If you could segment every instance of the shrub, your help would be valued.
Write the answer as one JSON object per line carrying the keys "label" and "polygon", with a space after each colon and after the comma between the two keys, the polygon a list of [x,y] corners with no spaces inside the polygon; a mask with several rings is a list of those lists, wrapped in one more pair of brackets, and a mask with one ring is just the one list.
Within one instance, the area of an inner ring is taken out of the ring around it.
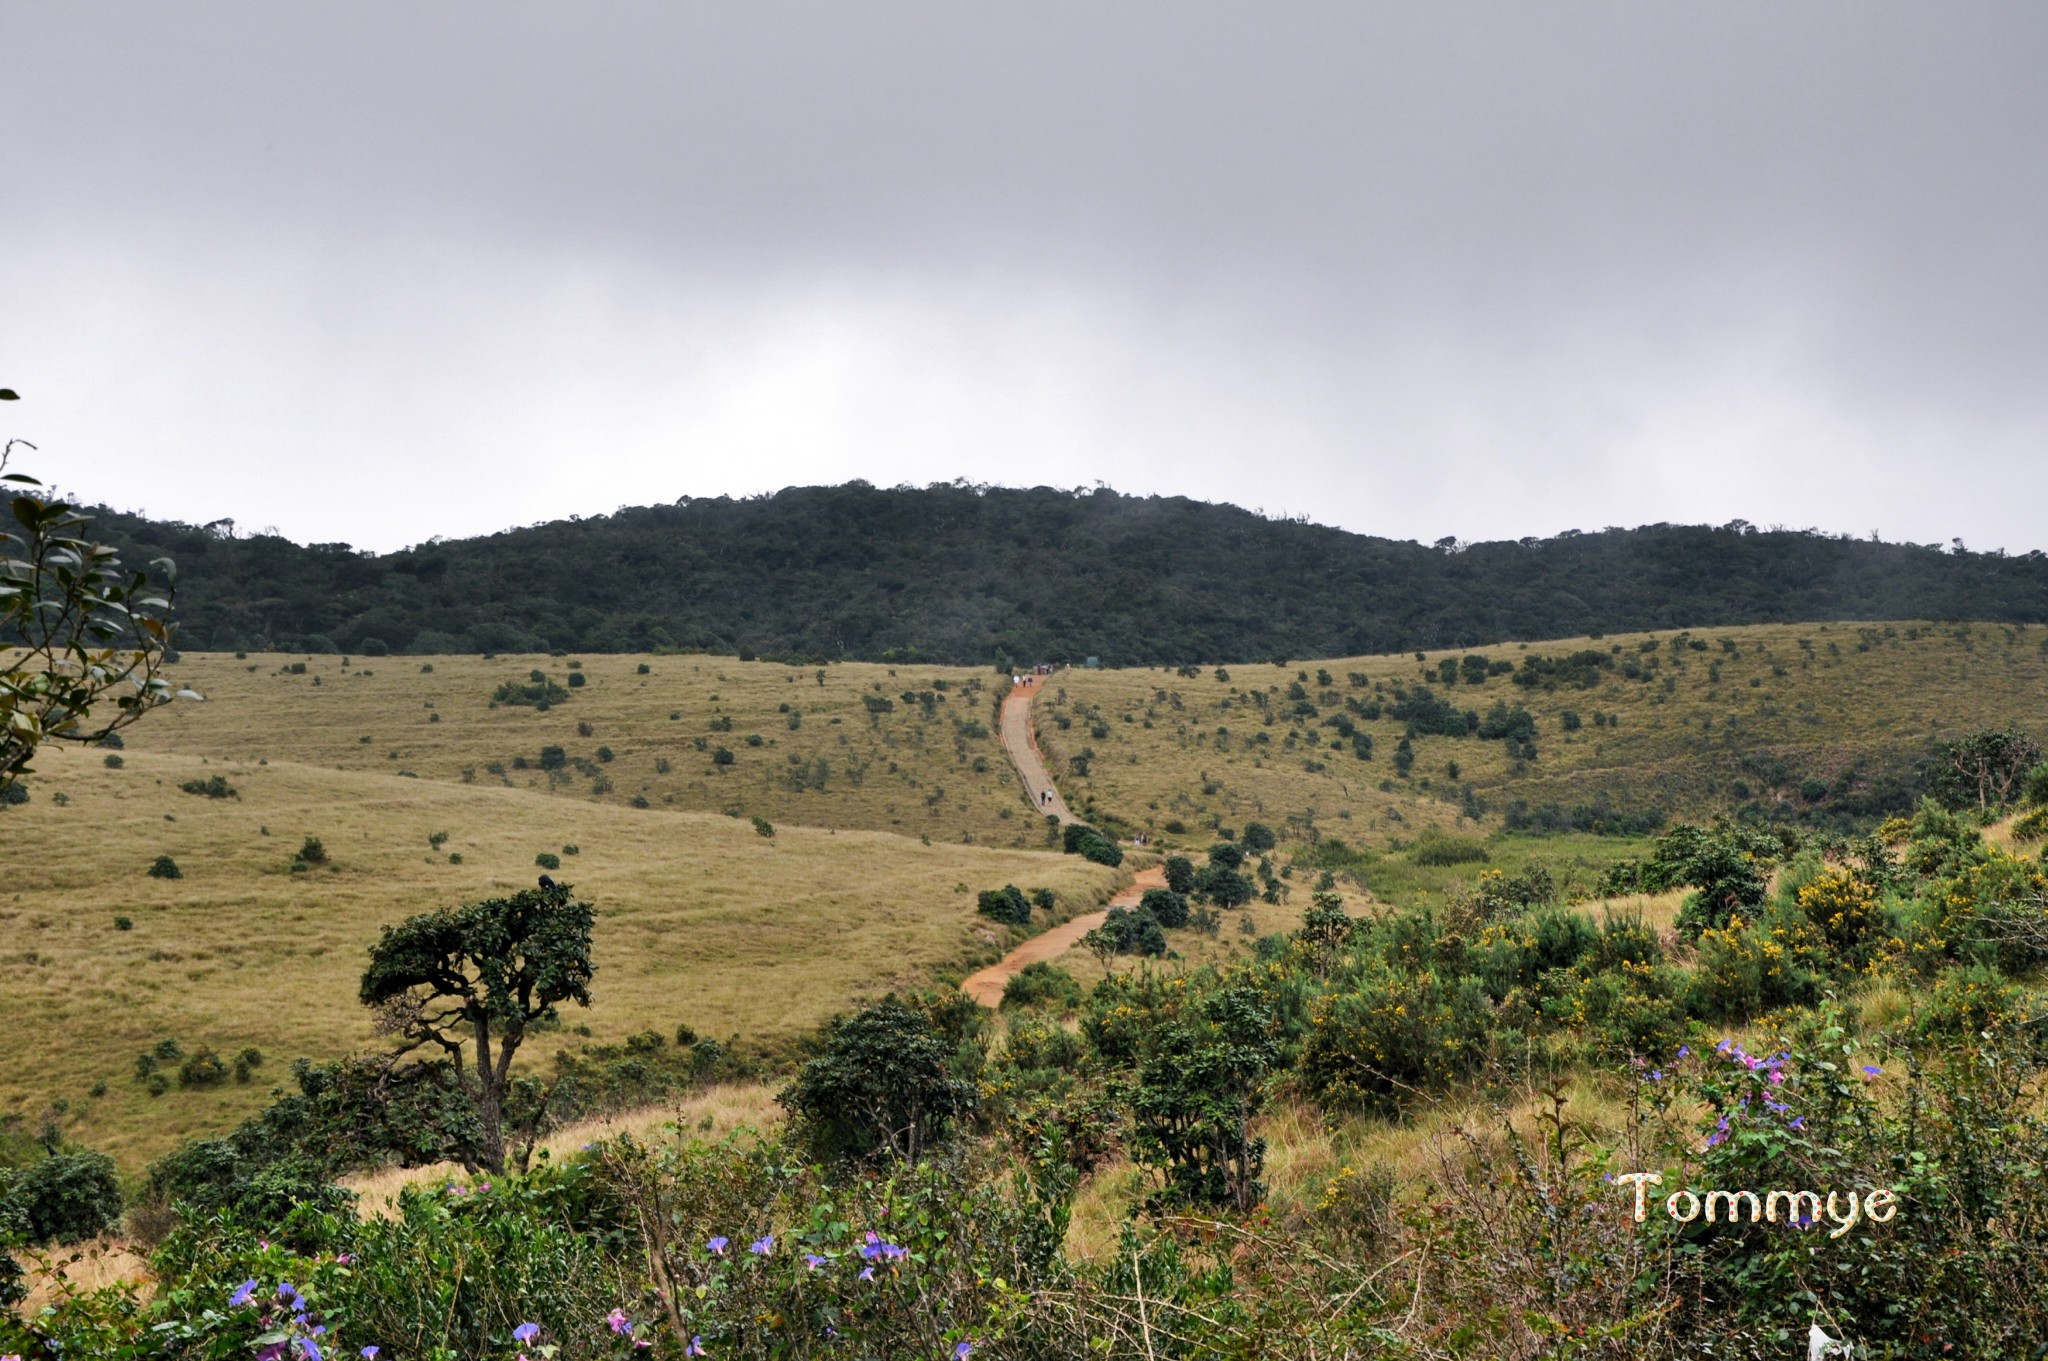
{"label": "shrub", "polygon": [[641,675],[647,675],[651,673],[651,666],[647,663],[643,662],[638,664],[636,670],[636,674]]}
{"label": "shrub", "polygon": [[1028,925],[1031,918],[1031,904],[1015,885],[1007,885],[1000,889],[982,891],[978,896],[977,905],[978,912],[999,922],[1014,925]]}
{"label": "shrub", "polygon": [[1191,860],[1182,856],[1171,856],[1165,860],[1163,868],[1168,888],[1177,893],[1187,895],[1193,892],[1196,874],[1195,868]]}
{"label": "shrub", "polygon": [[764,838],[771,838],[775,836],[775,829],[772,823],[764,817],[756,815],[752,817],[752,825],[757,834]]}
{"label": "shrub", "polygon": [[183,792],[215,799],[239,798],[238,792],[220,775],[215,775],[208,779],[194,779],[183,782],[178,786]]}
{"label": "shrub", "polygon": [[542,708],[569,698],[568,691],[548,678],[543,672],[536,670],[530,673],[529,683],[510,681],[501,683],[492,694],[492,703]]}
{"label": "shrub", "polygon": [[1444,867],[1489,861],[1490,856],[1484,845],[1476,840],[1446,836],[1431,829],[1419,836],[1409,851],[1410,858],[1415,864],[1436,867]]}
{"label": "shrub", "polygon": [[587,683],[587,678],[583,672],[579,670],[569,672],[567,679],[569,689],[583,688]]}
{"label": "shrub", "polygon": [[160,854],[152,863],[147,873],[152,877],[163,879],[182,879],[182,872],[173,858],[167,854]]}
{"label": "shrub", "polygon": [[178,1070],[178,1084],[185,1088],[206,1088],[220,1085],[227,1079],[228,1068],[211,1048],[201,1047],[184,1060]]}
{"label": "shrub", "polygon": [[1035,906],[1048,912],[1052,912],[1057,907],[1057,899],[1055,893],[1050,889],[1041,887],[1031,891],[1029,897]]}
{"label": "shrub", "polygon": [[[1065,969],[1045,961],[1037,961],[1027,965],[1007,981],[1001,1001],[1002,1008],[1019,1008],[1053,1004],[1064,1010],[1076,1009],[1083,1000],[1082,990],[1077,980]],[[1013,1032],[1010,1054],[1012,1061],[1024,1067],[1036,1066],[1018,1060]]]}
{"label": "shrub", "polygon": [[565,748],[556,744],[547,744],[540,748],[538,763],[539,768],[545,771],[564,769],[568,763]]}
{"label": "shrub", "polygon": [[844,1161],[873,1158],[914,1162],[945,1139],[954,1122],[975,1108],[975,1084],[948,1074],[950,1051],[927,1015],[891,999],[829,1025],[820,1057],[808,1061],[777,1099],[796,1119],[799,1136],[822,1161]]}
{"label": "shrub", "polygon": [[133,929],[133,920],[124,915],[115,915],[114,920],[114,926],[119,931],[128,931]]}
{"label": "shrub", "polygon": [[1099,935],[1113,953],[1156,957],[1165,956],[1167,944],[1159,922],[1143,908],[1133,911],[1114,906],[1108,912],[1102,926],[1090,935]]}
{"label": "shrub", "polygon": [[608,763],[615,759],[615,755],[612,749],[607,745],[602,745],[597,748],[595,755],[598,761]]}
{"label": "shrub", "polygon": [[1155,889],[1147,889],[1141,897],[1140,909],[1149,913],[1165,928],[1176,928],[1186,925],[1189,917],[1189,903],[1185,896],[1170,889]]}
{"label": "shrub", "polygon": [[295,858],[310,865],[327,863],[329,857],[320,838],[308,836],[304,840]]}
{"label": "shrub", "polygon": [[1256,895],[1251,879],[1219,863],[1211,863],[1196,874],[1193,889],[1193,896],[1221,907],[1234,908],[1250,903]]}
{"label": "shrub", "polygon": [[713,764],[721,767],[734,765],[735,760],[734,753],[726,747],[720,746],[711,752]]}
{"label": "shrub", "polygon": [[117,754],[110,753],[103,758],[103,765],[109,769],[121,769],[124,765],[124,758]]}
{"label": "shrub", "polygon": [[122,1200],[114,1163],[106,1155],[89,1151],[52,1154],[17,1173],[7,1182],[0,1204],[11,1206],[32,1244],[69,1243],[95,1236],[112,1226],[120,1217]]}
{"label": "shrub", "polygon": [[543,869],[552,871],[560,868],[561,861],[559,855],[552,852],[541,852],[535,858],[535,864]]}

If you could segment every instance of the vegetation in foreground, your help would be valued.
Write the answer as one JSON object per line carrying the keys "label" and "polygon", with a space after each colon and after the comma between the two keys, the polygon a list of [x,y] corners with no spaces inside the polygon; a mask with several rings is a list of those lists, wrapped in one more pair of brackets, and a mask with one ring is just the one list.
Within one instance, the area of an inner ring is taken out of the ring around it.
{"label": "vegetation in foreground", "polygon": [[[381,1156],[362,1113],[389,1099],[369,1083],[324,1106],[317,1083],[216,1154],[197,1144],[159,1163],[140,1215],[158,1233],[153,1296],[122,1286],[60,1295],[23,1324],[14,1344],[108,1357],[246,1356],[283,1343],[412,1357],[555,1355],[866,1356],[1783,1356],[1815,1321],[1878,1357],[2019,1355],[2048,1330],[2048,1149],[2039,984],[2048,955],[2048,875],[2038,859],[1985,840],[1979,810],[1930,804],[1859,839],[1681,825],[1608,874],[1613,885],[1684,893],[1671,931],[1564,902],[1542,873],[1487,874],[1453,907],[1353,916],[1320,889],[1293,933],[1261,939],[1254,959],[1185,971],[1126,965],[1086,992],[1043,969],[998,1024],[956,994],[904,994],[831,1023],[781,1094],[793,1120],[779,1135],[605,1139],[530,1171],[409,1187],[390,1216],[358,1219],[332,1184],[347,1163]],[[1277,1187],[1271,1141],[1301,1109],[1344,1129],[1431,1128],[1403,1164],[1358,1161]],[[1668,1189],[1816,1191],[1762,1220],[1634,1215],[1633,1173],[1655,1171]],[[1219,843],[1192,872],[1182,939],[1199,909],[1228,919],[1252,846]],[[1134,1189],[1106,1249],[1082,1250],[1074,1215],[1105,1175]],[[423,917],[399,931],[364,978],[363,1000],[387,1006],[407,976],[421,1001],[447,989],[424,973],[391,974],[393,940],[441,930]],[[418,1126],[441,1130],[437,1106],[388,1102],[386,1157],[423,1159]],[[513,930],[514,956],[547,958],[538,936]],[[2048,803],[2045,767],[2020,785],[2020,799]],[[28,1169],[92,1157],[63,1146]],[[1445,1102],[1476,1113],[1448,1126],[1433,1117]]]}

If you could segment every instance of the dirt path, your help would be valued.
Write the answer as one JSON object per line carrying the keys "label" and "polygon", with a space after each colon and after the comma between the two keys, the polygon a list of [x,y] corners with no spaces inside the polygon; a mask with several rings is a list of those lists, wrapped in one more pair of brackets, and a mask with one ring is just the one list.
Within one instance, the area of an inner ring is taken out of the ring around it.
{"label": "dirt path", "polygon": [[1078,917],[1031,938],[1006,955],[1002,960],[972,975],[961,986],[980,1005],[992,1009],[998,1007],[1007,981],[1029,964],[1053,959],[1078,943],[1087,932],[1103,924],[1109,907],[1135,908],[1146,889],[1166,887],[1164,868],[1156,866],[1139,872],[1133,884],[1115,896],[1103,910]]}
{"label": "dirt path", "polygon": [[1031,718],[1031,703],[1045,677],[1029,676],[1004,700],[1000,723],[1000,738],[1006,752],[1020,775],[1032,803],[1041,815],[1057,816],[1063,824],[1077,821],[1053,783],[1035,742]]}
{"label": "dirt path", "polygon": [[[1051,960],[1066,951],[1105,920],[1110,907],[1136,907],[1146,889],[1166,887],[1163,867],[1140,870],[1131,886],[1116,895],[1103,910],[1080,916],[1027,940],[996,963],[970,976],[961,986],[980,1006],[996,1009],[1008,980],[1028,964]],[[1000,738],[1032,801],[1043,815],[1057,816],[1062,824],[1077,822],[1052,781],[1035,742],[1030,706],[1045,677],[1027,676],[1002,703]]]}

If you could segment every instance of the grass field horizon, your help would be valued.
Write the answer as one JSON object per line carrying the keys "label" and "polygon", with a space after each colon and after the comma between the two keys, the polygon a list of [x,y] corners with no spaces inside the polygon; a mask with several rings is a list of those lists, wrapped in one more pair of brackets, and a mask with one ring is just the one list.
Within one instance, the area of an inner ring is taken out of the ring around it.
{"label": "grass field horizon", "polygon": [[[31,1121],[61,1101],[64,1131],[135,1166],[184,1136],[223,1129],[259,1107],[296,1057],[332,1058],[370,1043],[354,984],[379,927],[405,916],[531,885],[542,852],[598,907],[596,1005],[531,1047],[528,1058],[686,1023],[702,1034],[779,1046],[862,998],[944,977],[1000,953],[1008,934],[975,915],[974,892],[1008,882],[1057,890],[1064,912],[1091,909],[1127,877],[1053,852],[995,737],[994,707],[1009,685],[992,670],[854,663],[798,667],[704,655],[375,657],[187,653],[171,674],[195,692],[129,729],[120,750],[47,749],[25,804],[0,813],[6,872],[0,876],[0,974],[23,1002],[23,1056],[0,1081],[0,1114]],[[1232,665],[1188,677],[1169,670],[1062,670],[1037,702],[1039,738],[1072,805],[1152,833],[1158,850],[1199,852],[1224,829],[1263,819],[1282,836],[1276,867],[1335,837],[1351,845],[1340,886],[1351,909],[1445,901],[1487,871],[1546,867],[1568,890],[1590,892],[1609,863],[1644,849],[1642,836],[1501,836],[1513,801],[1653,806],[1675,818],[1732,811],[1739,781],[1753,802],[1803,809],[1802,781],[1825,778],[1829,791],[1903,771],[1942,734],[2018,721],[2043,731],[2048,629],[1998,625],[1814,623],[1536,642],[1468,650],[1496,662],[1601,649],[1616,660],[1591,689],[1439,683],[1441,653]],[[1419,735],[1409,779],[1394,774],[1400,719],[1354,719],[1375,741],[1372,761],[1335,749],[1324,719],[1424,682],[1460,708],[1525,705],[1535,721],[1537,760],[1512,762],[1499,741]],[[267,1058],[252,1083],[150,1097],[133,1074],[136,1054],[163,1038]],[[1314,873],[1295,868],[1283,904],[1255,904],[1214,938],[1174,933],[1185,964],[1245,957],[1256,936],[1297,926]],[[1482,842],[1485,860],[1430,866],[1414,852],[1430,832]],[[497,686],[528,684],[535,669],[561,690],[547,709],[491,701]],[[321,837],[333,866],[291,867],[304,837]],[[212,799],[178,787],[219,776],[238,797]],[[1086,983],[1102,969],[1076,950],[1062,962]],[[167,882],[145,873],[165,853],[185,875]]]}

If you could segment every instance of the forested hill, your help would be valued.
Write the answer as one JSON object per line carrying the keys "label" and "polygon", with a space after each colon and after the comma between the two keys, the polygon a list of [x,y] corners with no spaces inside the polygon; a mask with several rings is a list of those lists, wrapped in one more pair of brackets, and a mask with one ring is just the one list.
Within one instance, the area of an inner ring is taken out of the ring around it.
{"label": "forested hill", "polygon": [[1662,525],[1508,542],[1435,546],[1371,537],[1179,498],[955,485],[886,490],[855,482],[748,499],[694,499],[370,556],[343,544],[305,545],[99,511],[98,531],[136,561],[167,554],[179,562],[181,641],[190,648],[417,652],[694,649],[814,658],[921,659],[961,663],[1097,656],[1110,665],[1345,655],[1639,629],[1793,620],[1902,618],[2048,620],[2048,556],[1968,553],[1753,528]]}

